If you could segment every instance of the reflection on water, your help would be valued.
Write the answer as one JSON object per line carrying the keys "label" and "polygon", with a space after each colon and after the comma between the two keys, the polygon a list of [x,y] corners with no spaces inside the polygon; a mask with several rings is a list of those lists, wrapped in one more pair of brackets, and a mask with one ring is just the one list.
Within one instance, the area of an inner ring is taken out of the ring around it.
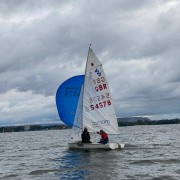
{"label": "reflection on water", "polygon": [[125,180],[132,179],[180,179],[180,142],[178,138],[180,135],[180,125],[166,125],[164,126],[145,126],[123,127],[121,129],[121,135],[112,137],[115,141],[127,144],[126,145],[124,150],[106,150],[90,151],[68,150],[67,145],[71,132],[70,130],[45,131],[10,133],[4,133],[0,134],[0,179],[27,179],[25,180],[34,179],[32,180],[47,179],[93,179],[121,179]]}
{"label": "reflection on water", "polygon": [[57,166],[59,166],[59,169],[63,169],[64,173],[62,174],[61,175],[61,179],[69,179],[73,178],[84,179],[86,178],[91,179],[100,179],[100,178],[104,179],[108,179],[112,177],[117,172],[114,172],[115,166],[117,166],[118,161],[117,160],[117,156],[116,158],[117,153],[112,153],[112,151],[108,151],[108,150],[105,151],[101,150],[85,151],[71,150],[67,150],[64,156],[57,160]]}
{"label": "reflection on water", "polygon": [[58,165],[59,169],[63,169],[63,173],[61,174],[60,175],[61,179],[72,179],[70,178],[76,179],[74,178],[80,179],[84,179],[89,173],[90,175],[91,170],[87,167],[87,165],[90,161],[90,153],[92,152],[88,152],[82,151],[83,152],[71,151],[70,150],[65,152],[67,153],[64,156],[57,160],[57,167]]}

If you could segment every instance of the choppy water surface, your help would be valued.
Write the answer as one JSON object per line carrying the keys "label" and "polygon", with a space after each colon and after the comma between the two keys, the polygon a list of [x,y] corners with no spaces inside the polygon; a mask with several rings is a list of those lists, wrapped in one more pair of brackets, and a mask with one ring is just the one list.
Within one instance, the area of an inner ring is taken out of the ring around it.
{"label": "choppy water surface", "polygon": [[114,136],[114,141],[127,144],[126,145],[124,150],[98,151],[73,151],[67,149],[67,142],[70,136],[71,130],[38,131],[10,133],[0,133],[0,179],[36,179],[99,179],[103,180],[110,179],[118,179],[123,180],[130,179],[134,180],[139,179],[150,179],[154,180],[167,179],[171,180],[180,179],[180,125],[163,125],[161,126],[143,126],[121,127],[121,134],[118,136]]}

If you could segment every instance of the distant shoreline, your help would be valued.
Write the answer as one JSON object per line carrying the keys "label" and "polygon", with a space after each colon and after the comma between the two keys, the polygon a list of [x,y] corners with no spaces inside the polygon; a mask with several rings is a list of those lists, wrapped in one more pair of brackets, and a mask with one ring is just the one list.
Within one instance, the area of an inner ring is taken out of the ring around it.
{"label": "distant shoreline", "polygon": [[[12,126],[8,126],[0,127],[0,133],[15,132],[31,131],[35,131],[52,130],[57,130],[68,129],[72,128],[65,125],[61,124],[52,125],[46,124],[48,125],[28,125]],[[159,120],[150,120],[146,118],[136,117],[136,121],[134,118],[128,118],[131,120],[127,120],[127,118],[117,118],[118,120],[118,125],[121,126],[127,126],[144,125],[158,125],[175,124],[180,124],[180,119],[176,118],[177,119]]]}
{"label": "distant shoreline", "polygon": [[177,118],[175,119],[159,120],[146,120],[148,119],[143,120],[143,118],[140,119],[136,121],[127,121],[127,122],[119,120],[122,118],[119,118],[118,121],[118,125],[121,126],[128,126],[143,125],[158,125],[173,124],[180,124],[180,119]]}
{"label": "distant shoreline", "polygon": [[16,132],[31,131],[36,131],[51,130],[56,130],[67,129],[72,128],[62,124],[54,125],[50,124],[52,125],[46,124],[48,125],[28,125],[12,126],[8,126],[0,127],[0,133],[12,132]]}

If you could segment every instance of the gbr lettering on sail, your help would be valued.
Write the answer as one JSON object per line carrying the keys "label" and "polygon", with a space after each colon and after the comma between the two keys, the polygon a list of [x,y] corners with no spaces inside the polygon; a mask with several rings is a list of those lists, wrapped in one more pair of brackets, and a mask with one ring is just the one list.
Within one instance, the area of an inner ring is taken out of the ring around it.
{"label": "gbr lettering on sail", "polygon": [[90,95],[89,100],[90,109],[93,111],[97,109],[107,108],[105,107],[110,106],[111,106],[111,100],[108,86],[105,75],[97,68],[93,70],[95,72],[89,72],[89,77],[90,77],[94,92],[94,96],[91,97]]}

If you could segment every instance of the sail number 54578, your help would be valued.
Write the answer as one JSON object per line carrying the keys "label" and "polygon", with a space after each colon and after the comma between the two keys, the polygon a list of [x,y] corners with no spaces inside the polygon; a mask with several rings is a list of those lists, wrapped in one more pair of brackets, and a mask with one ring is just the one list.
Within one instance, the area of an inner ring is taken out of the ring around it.
{"label": "sail number 54578", "polygon": [[91,110],[93,110],[106,107],[107,105],[110,106],[111,105],[111,101],[110,100],[106,100],[108,101],[105,101],[98,103],[94,105],[90,105]]}

